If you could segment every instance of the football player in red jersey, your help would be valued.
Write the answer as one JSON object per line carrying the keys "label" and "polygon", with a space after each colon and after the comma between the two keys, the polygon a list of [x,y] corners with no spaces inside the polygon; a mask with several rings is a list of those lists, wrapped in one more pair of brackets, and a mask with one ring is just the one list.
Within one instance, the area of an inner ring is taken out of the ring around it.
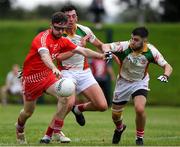
{"label": "football player in red jersey", "polygon": [[[77,46],[67,39],[62,36],[65,28],[67,28],[67,18],[64,13],[60,12],[55,12],[52,17],[51,28],[39,33],[33,40],[31,46],[30,50],[24,62],[22,78],[23,90],[24,107],[19,114],[18,119],[16,125],[16,135],[18,143],[22,144],[26,143],[25,135],[24,132],[25,124],[28,118],[33,114],[35,107],[38,96],[39,97],[45,92],[52,96],[54,96],[58,98],[57,110],[53,117],[51,122],[47,130],[48,134],[52,134],[52,132],[59,133],[63,125],[65,116],[67,112],[67,103],[68,99],[66,97],[62,97],[58,96],[55,86],[61,76],[61,72],[57,69],[53,62],[58,54],[63,52],[70,51],[77,53],[83,54],[85,56],[98,58],[105,59],[105,55],[92,51],[92,50]],[[49,143],[51,136],[48,136],[49,138],[45,140],[41,140],[41,143]]]}

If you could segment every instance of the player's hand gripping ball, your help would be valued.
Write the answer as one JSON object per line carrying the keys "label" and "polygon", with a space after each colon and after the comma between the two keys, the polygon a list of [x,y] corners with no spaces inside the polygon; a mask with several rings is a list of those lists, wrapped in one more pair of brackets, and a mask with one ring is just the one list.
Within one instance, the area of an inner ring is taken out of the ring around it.
{"label": "player's hand gripping ball", "polygon": [[75,90],[75,82],[74,84],[73,80],[65,78],[60,79],[59,81],[57,81],[55,86],[58,96],[67,97],[71,96],[74,92]]}

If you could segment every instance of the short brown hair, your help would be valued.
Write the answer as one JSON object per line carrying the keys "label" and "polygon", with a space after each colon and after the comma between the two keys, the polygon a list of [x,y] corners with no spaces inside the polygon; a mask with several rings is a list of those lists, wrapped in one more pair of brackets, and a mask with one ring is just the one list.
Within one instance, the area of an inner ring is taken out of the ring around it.
{"label": "short brown hair", "polygon": [[52,24],[57,23],[66,23],[68,20],[67,16],[62,12],[55,12],[52,16],[51,20]]}

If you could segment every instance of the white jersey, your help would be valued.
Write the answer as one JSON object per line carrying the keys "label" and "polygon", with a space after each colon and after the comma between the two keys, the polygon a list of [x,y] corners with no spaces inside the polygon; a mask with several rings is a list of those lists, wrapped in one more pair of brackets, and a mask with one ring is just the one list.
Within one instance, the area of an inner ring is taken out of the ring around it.
{"label": "white jersey", "polygon": [[[74,54],[73,56],[65,60],[63,60],[61,64],[62,68],[62,69],[73,70],[83,70],[89,67],[87,59],[82,55],[78,54]],[[90,34],[89,42],[93,43],[96,38],[96,37],[90,29],[90,28],[87,27],[79,24],[77,24],[76,34],[75,32],[74,36],[65,36],[69,39],[75,44],[79,46],[81,46],[81,44],[80,43],[82,38],[88,34],[89,36]]]}
{"label": "white jersey", "polygon": [[9,89],[12,94],[21,93],[22,89],[21,80],[15,75],[11,72],[9,72],[6,79],[6,83],[9,83],[9,87],[10,85]]}
{"label": "white jersey", "polygon": [[147,70],[149,63],[154,63],[159,65],[163,67],[167,62],[166,61],[161,54],[153,45],[149,44],[147,44],[144,48],[142,53],[138,55],[133,55],[132,50],[129,45],[131,43],[128,41],[124,41],[122,42],[112,43],[110,44],[111,48],[111,51],[117,56],[121,63],[120,71],[119,72],[119,76],[129,81],[138,81],[143,79],[147,74]]}

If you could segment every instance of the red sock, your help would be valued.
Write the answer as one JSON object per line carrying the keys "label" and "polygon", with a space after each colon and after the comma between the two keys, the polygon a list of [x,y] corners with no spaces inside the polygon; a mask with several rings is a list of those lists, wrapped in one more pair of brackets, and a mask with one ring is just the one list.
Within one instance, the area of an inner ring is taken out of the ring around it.
{"label": "red sock", "polygon": [[138,129],[140,130],[136,130],[136,136],[139,138],[143,138],[144,136],[144,129]]}
{"label": "red sock", "polygon": [[79,111],[81,112],[85,111],[84,106],[84,104],[80,104],[78,105],[77,106]]}
{"label": "red sock", "polygon": [[46,132],[46,135],[50,137],[52,137],[53,131],[54,129],[50,127],[49,126]]}
{"label": "red sock", "polygon": [[19,133],[23,133],[24,131],[24,123],[22,123],[19,119],[18,117],[17,126],[16,124],[16,129],[17,129]]}
{"label": "red sock", "polygon": [[123,129],[123,123],[119,123],[121,124],[116,124],[116,128],[119,132],[120,131]]}
{"label": "red sock", "polygon": [[18,124],[20,127],[24,127],[24,123],[19,120],[19,117],[18,120]]}
{"label": "red sock", "polygon": [[55,119],[54,121],[54,125],[53,130],[54,128],[54,133],[60,133],[60,131],[64,123],[64,121],[59,119]]}

